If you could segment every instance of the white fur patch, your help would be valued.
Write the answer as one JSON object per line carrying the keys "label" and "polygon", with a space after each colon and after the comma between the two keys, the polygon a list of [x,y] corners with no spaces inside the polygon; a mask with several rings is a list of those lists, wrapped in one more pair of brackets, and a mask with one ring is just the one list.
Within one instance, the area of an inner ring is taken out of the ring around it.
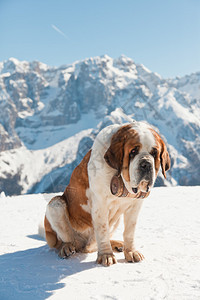
{"label": "white fur patch", "polygon": [[91,213],[91,207],[89,203],[89,202],[86,204],[80,204],[81,207],[85,212],[90,213]]}
{"label": "white fur patch", "polygon": [[134,122],[132,128],[135,129],[137,131],[139,136],[140,142],[142,144],[142,148],[141,151],[148,152],[149,152],[153,149],[152,148],[156,146],[156,143],[155,138],[151,130],[150,129],[151,127],[147,124],[143,122]]}

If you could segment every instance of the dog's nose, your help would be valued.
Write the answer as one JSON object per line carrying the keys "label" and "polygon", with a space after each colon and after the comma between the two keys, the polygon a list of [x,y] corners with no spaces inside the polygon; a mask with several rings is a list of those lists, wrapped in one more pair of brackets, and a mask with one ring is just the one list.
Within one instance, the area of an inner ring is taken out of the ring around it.
{"label": "dog's nose", "polygon": [[149,172],[151,169],[151,163],[145,160],[140,163],[140,167],[143,172]]}
{"label": "dog's nose", "polygon": [[132,190],[136,195],[138,191],[138,188],[132,188]]}

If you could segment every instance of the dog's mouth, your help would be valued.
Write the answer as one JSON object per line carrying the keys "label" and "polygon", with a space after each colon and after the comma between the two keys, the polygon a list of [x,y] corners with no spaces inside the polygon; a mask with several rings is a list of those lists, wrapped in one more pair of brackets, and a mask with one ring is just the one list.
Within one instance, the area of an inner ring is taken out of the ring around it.
{"label": "dog's mouth", "polygon": [[132,190],[134,194],[136,194],[140,192],[144,194],[147,194],[150,190],[151,187],[149,182],[144,180],[142,181],[141,181],[137,187],[133,187]]}

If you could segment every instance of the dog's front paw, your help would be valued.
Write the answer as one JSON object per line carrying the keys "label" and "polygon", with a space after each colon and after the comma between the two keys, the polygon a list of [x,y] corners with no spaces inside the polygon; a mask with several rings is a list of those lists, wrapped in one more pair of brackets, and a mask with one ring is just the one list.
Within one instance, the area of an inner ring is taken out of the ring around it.
{"label": "dog's front paw", "polygon": [[71,243],[63,243],[60,249],[58,254],[60,258],[64,258],[63,259],[67,258],[72,255],[76,253],[75,248]]}
{"label": "dog's front paw", "polygon": [[102,264],[104,266],[109,266],[117,263],[117,259],[115,257],[113,253],[108,253],[108,254],[106,253],[102,254],[98,253],[97,262],[98,264]]}
{"label": "dog's front paw", "polygon": [[142,254],[138,251],[132,251],[128,249],[124,250],[125,259],[129,262],[139,262],[145,259],[143,255],[144,254]]}

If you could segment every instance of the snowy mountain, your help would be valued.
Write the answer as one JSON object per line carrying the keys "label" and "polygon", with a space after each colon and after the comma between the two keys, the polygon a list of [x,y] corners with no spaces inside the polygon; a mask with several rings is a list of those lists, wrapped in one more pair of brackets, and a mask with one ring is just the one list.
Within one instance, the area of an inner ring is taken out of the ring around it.
{"label": "snowy mountain", "polygon": [[157,74],[152,72],[142,65],[137,64],[131,59],[124,56],[114,59],[106,56],[92,58],[57,68],[48,66],[39,62],[33,62],[19,61],[13,58],[0,63],[0,189],[9,195],[31,192],[54,192],[63,190],[69,180],[71,172],[91,146],[95,137],[99,130],[109,124],[126,122],[134,119],[147,121],[157,128],[162,136],[166,138],[172,161],[172,167],[165,182],[160,175],[155,185],[195,185],[200,184],[200,178],[199,174],[200,162],[200,72],[182,78],[164,79]]}
{"label": "snowy mountain", "polygon": [[[200,203],[199,199],[200,187],[162,187],[153,189],[150,197],[145,200],[139,216],[136,232],[136,247],[146,257],[142,263],[126,263],[123,253],[115,253],[118,263],[107,268],[95,263],[97,253],[84,254],[78,253],[68,259],[59,259],[57,253],[49,248],[46,243],[38,234],[38,225],[44,217],[46,203],[54,196],[46,194],[29,195],[13,197],[0,197],[1,206],[0,231],[0,299],[5,300],[41,300],[45,299],[58,300],[63,299],[90,300],[110,299],[125,300],[200,300],[200,249],[199,236],[200,232],[199,219]],[[122,240],[123,232],[123,221],[115,233],[114,239]]]}

